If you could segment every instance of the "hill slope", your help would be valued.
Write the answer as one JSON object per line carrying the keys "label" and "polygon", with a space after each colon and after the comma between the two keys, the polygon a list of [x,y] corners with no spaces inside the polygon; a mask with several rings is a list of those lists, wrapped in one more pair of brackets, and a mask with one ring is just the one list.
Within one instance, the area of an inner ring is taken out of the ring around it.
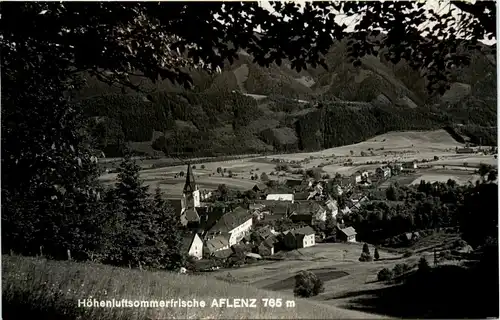
{"label": "hill slope", "polygon": [[[430,97],[425,90],[426,80],[403,60],[395,65],[381,57],[369,56],[363,57],[361,66],[356,68],[348,62],[345,42],[339,42],[327,54],[328,71],[322,68],[304,70],[299,73],[289,68],[288,62],[264,68],[252,63],[253,58],[243,51],[232,65],[228,63],[221,73],[212,75],[197,71],[192,73],[195,88],[190,92],[167,81],[154,84],[136,77],[134,81],[153,93],[148,97],[126,90],[124,95],[119,88],[113,88],[87,77],[87,87],[78,94],[79,101],[85,105],[88,116],[99,117],[101,122],[94,131],[99,147],[110,155],[117,152],[116,146],[124,141],[147,142],[155,149],[170,154],[176,153],[195,154],[202,156],[224,153],[307,151],[359,142],[378,134],[394,130],[427,130],[447,126],[470,138],[473,143],[496,144],[496,62],[492,63],[488,46],[481,52],[474,53],[471,66],[457,71],[451,89],[441,97]],[[320,102],[324,105],[322,109],[315,106]]]}
{"label": "hill slope", "polygon": [[[346,310],[282,294],[260,290],[247,286],[227,283],[204,276],[195,276],[175,274],[163,272],[145,272],[111,267],[102,265],[52,261],[30,258],[2,256],[2,264],[3,318],[7,320],[25,317],[41,319],[75,319],[78,315],[80,319],[158,319],[162,318],[177,319],[312,319],[350,319],[383,318],[372,314]],[[208,305],[204,308],[77,308],[77,300],[90,298],[99,300],[122,299],[145,301],[175,299],[205,301]],[[223,299],[241,298],[257,299],[256,308],[240,308],[210,307],[213,299]],[[279,308],[264,307],[262,298],[269,298],[295,301],[295,307]]]}

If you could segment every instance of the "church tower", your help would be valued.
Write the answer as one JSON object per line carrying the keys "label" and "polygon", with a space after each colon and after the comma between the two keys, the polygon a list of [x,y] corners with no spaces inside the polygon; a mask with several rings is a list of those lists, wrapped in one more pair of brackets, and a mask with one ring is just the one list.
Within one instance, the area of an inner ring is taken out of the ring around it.
{"label": "church tower", "polygon": [[191,208],[195,208],[200,206],[200,192],[195,182],[194,175],[190,164],[188,164],[186,179],[185,185],[183,191],[183,207],[186,209]]}

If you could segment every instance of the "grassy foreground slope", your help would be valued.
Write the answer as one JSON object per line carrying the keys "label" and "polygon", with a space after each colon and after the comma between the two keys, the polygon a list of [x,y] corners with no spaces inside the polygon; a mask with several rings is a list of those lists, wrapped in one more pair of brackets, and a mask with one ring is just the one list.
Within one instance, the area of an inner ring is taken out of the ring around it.
{"label": "grassy foreground slope", "polygon": [[[296,319],[300,318],[317,319],[378,318],[371,314],[337,308],[283,294],[261,290],[252,287],[219,281],[205,276],[195,276],[158,272],[150,272],[117,268],[96,264],[53,261],[48,260],[4,255],[2,259],[2,289],[3,319],[33,318],[40,319],[212,319],[226,318],[231,319]],[[78,308],[78,300],[90,298],[100,300],[114,299],[148,300],[193,299],[204,300],[209,306],[202,308]],[[212,300],[221,298],[257,298],[257,308],[238,308],[210,307]],[[281,298],[285,300],[295,300],[296,308],[267,308],[260,302],[262,298]]]}

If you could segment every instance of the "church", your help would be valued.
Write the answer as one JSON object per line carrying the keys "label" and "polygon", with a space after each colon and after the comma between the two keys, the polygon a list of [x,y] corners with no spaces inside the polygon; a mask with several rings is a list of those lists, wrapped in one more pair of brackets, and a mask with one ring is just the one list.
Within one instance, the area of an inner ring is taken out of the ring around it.
{"label": "church", "polygon": [[186,181],[183,190],[183,194],[181,200],[181,214],[180,216],[182,225],[187,225],[190,223],[196,224],[200,222],[200,217],[196,209],[200,207],[200,191],[195,181],[193,172],[190,164],[188,164],[187,172],[186,177]]}

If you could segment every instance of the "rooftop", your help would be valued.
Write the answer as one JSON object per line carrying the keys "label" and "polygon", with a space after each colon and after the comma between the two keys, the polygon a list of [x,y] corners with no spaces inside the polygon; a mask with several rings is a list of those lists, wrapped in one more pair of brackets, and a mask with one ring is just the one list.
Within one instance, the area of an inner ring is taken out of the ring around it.
{"label": "rooftop", "polygon": [[347,236],[352,236],[357,234],[354,228],[352,227],[349,227],[345,228],[339,230]]}
{"label": "rooftop", "polygon": [[235,228],[242,224],[246,221],[252,218],[252,214],[247,210],[241,207],[237,207],[236,209],[223,215],[220,219],[210,230],[210,232],[229,232]]}

